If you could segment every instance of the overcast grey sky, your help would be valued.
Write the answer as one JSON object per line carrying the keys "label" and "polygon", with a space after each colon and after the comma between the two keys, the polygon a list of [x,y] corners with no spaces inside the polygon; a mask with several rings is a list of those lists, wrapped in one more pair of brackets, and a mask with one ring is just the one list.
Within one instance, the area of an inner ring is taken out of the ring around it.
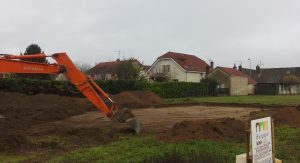
{"label": "overcast grey sky", "polygon": [[93,65],[97,62],[116,60],[120,49],[122,58],[134,57],[147,64],[152,64],[158,56],[170,51],[194,54],[206,61],[210,59],[214,60],[216,65],[223,66],[231,66],[235,63],[239,64],[241,60],[244,67],[250,67],[247,58],[251,58],[253,67],[261,61],[264,65],[261,67],[281,67],[300,66],[300,0],[146,0],[36,0],[0,0],[0,53],[21,53],[30,43],[38,43],[47,55],[57,52],[66,51],[74,61],[79,61],[89,63]]}

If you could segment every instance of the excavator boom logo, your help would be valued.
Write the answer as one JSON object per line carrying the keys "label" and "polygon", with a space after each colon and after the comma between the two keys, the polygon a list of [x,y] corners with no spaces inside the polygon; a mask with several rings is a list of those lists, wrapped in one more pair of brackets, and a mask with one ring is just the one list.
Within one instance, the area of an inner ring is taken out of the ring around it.
{"label": "excavator boom logo", "polygon": [[44,71],[44,68],[34,67],[24,67],[24,70],[29,71]]}

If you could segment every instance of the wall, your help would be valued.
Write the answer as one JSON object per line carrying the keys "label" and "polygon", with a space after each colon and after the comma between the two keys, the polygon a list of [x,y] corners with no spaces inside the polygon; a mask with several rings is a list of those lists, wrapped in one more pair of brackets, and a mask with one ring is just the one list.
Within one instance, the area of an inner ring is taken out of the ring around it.
{"label": "wall", "polygon": [[187,82],[200,82],[202,79],[203,77],[204,79],[205,75],[204,73],[194,72],[188,72],[187,75]]}
{"label": "wall", "polygon": [[257,83],[256,86],[255,94],[260,95],[278,95],[280,90],[281,89],[279,84],[275,83]]}
{"label": "wall", "polygon": [[255,85],[253,84],[248,84],[248,94],[250,95],[254,95],[255,93]]}
{"label": "wall", "polygon": [[230,77],[230,95],[248,95],[248,79],[245,77],[234,76]]}
{"label": "wall", "polygon": [[225,73],[218,69],[216,69],[216,70],[209,74],[208,77],[216,80],[219,84],[220,88],[228,88],[230,87],[230,83],[229,76]]}
{"label": "wall", "polygon": [[282,95],[289,94],[300,94],[300,84],[295,84],[291,85],[288,87],[284,86],[283,84],[279,84],[279,94],[284,94]]}

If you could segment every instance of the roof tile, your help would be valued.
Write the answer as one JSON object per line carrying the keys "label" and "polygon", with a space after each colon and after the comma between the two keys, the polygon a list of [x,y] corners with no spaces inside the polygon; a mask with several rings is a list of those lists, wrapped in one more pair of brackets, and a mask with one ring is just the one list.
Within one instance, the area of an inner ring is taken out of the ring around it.
{"label": "roof tile", "polygon": [[233,68],[221,67],[216,67],[220,69],[231,76],[239,76],[248,78],[248,83],[251,84],[256,84],[257,82],[252,78],[246,74],[241,71],[238,70]]}

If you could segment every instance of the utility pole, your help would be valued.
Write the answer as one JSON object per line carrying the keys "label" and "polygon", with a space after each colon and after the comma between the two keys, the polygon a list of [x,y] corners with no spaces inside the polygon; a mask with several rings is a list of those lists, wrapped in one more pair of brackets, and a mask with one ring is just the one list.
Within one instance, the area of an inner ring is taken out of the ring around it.
{"label": "utility pole", "polygon": [[263,66],[263,63],[260,61],[258,65],[261,66]]}
{"label": "utility pole", "polygon": [[120,60],[121,50],[117,50],[119,51],[113,51],[116,52],[118,53],[118,58],[116,58]]}
{"label": "utility pole", "polygon": [[251,70],[252,72],[251,67],[251,59],[249,57],[248,59],[250,63],[250,77],[252,77],[251,74]]}

